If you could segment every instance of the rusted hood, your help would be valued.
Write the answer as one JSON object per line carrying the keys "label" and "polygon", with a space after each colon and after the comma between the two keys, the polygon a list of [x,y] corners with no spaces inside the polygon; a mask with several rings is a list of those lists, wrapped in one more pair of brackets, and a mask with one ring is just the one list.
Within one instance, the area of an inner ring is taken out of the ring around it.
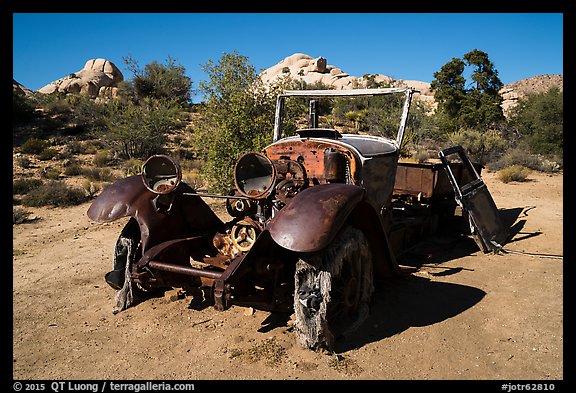
{"label": "rusted hood", "polygon": [[326,246],[334,237],[343,224],[350,213],[358,203],[363,198],[365,191],[362,187],[348,184],[327,184],[314,186],[303,191],[296,195],[290,204],[282,209],[271,221],[267,227],[273,240],[279,245],[291,251],[304,252],[316,251]]}

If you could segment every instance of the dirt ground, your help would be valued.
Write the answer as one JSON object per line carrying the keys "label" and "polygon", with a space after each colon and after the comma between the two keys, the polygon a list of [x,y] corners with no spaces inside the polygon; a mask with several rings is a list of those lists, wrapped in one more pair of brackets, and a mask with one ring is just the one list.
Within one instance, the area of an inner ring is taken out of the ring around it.
{"label": "dirt ground", "polygon": [[[191,297],[174,300],[168,294],[150,299],[116,315],[112,313],[114,290],[105,283],[103,275],[111,269],[114,244],[127,219],[107,224],[91,222],[86,215],[89,204],[68,208],[30,208],[36,221],[13,226],[13,379],[84,380],[224,380],[538,380],[551,381],[563,379],[563,259],[512,253],[484,255],[470,238],[437,239],[404,258],[400,263],[416,268],[407,278],[394,281],[376,292],[369,319],[355,334],[340,344],[336,354],[312,351],[299,347],[289,323],[271,322],[268,312],[235,307],[221,313],[210,306],[199,311],[190,307]],[[483,177],[500,211],[513,221],[514,236],[504,249],[526,253],[563,255],[563,175],[532,173],[527,182],[505,184],[496,179],[495,174],[485,171]]]}

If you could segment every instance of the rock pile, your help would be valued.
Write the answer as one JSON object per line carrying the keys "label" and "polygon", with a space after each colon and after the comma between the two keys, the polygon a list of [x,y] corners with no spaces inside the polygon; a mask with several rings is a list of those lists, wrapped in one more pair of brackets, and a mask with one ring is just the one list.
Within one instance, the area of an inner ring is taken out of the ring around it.
{"label": "rock pile", "polygon": [[91,98],[113,98],[117,97],[118,91],[118,84],[123,80],[123,76],[119,69],[111,62],[104,59],[92,59],[87,61],[83,69],[79,71],[54,81],[39,89],[38,92],[45,94],[51,94],[57,92],[67,94],[78,94],[87,96]]}

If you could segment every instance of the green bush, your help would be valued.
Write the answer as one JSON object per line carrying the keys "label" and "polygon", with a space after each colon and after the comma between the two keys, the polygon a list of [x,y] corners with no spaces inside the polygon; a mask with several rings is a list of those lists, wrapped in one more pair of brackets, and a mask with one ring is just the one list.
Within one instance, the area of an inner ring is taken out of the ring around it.
{"label": "green bush", "polygon": [[561,155],[563,152],[563,94],[556,86],[544,93],[538,94],[532,94],[520,99],[517,106],[512,109],[510,116],[510,123],[515,127],[524,139],[524,141],[534,153],[547,154],[556,154]]}
{"label": "green bush", "polygon": [[23,124],[27,123],[34,118],[34,114],[35,105],[33,101],[25,96],[17,93],[13,92],[13,109],[12,116],[14,125]]}
{"label": "green bush", "polygon": [[42,170],[40,174],[41,177],[48,179],[54,180],[58,180],[60,176],[60,171],[56,169],[52,168],[47,168],[43,170]]}
{"label": "green bush", "polygon": [[43,161],[51,160],[53,158],[58,156],[59,154],[58,150],[57,150],[53,148],[45,148],[45,149],[41,151],[38,155],[38,159],[39,159]]}
{"label": "green bush", "polygon": [[530,172],[529,169],[520,165],[513,165],[509,167],[501,170],[497,174],[498,179],[503,182],[506,183],[513,181],[521,182],[526,181]]}
{"label": "green bush", "polygon": [[467,153],[471,161],[484,165],[494,157],[504,152],[507,146],[507,142],[503,138],[500,132],[494,130],[482,131],[464,128],[447,136],[452,145],[461,145]]}
{"label": "green bush", "polygon": [[514,148],[506,151],[499,159],[488,164],[487,168],[492,171],[497,171],[515,165],[519,165],[534,170],[549,173],[556,172],[562,168],[562,157],[551,157],[545,158],[540,155],[531,153],[528,149]]}
{"label": "green bush", "polygon": [[109,168],[87,168],[82,170],[82,175],[88,180],[97,182],[104,181],[109,181],[114,180],[115,177]]}
{"label": "green bush", "polygon": [[67,176],[77,176],[82,174],[83,172],[81,165],[74,163],[65,168],[64,170],[64,174]]}
{"label": "green bush", "polygon": [[32,161],[27,157],[18,157],[16,161],[19,166],[25,169],[27,169],[31,167],[32,165]]}
{"label": "green bush", "polygon": [[94,155],[93,160],[93,164],[99,168],[106,167],[110,164],[110,159],[109,152],[105,150],[103,151],[99,151]]}
{"label": "green bush", "polygon": [[143,161],[135,158],[130,158],[123,163],[123,168],[126,176],[139,175],[142,171],[142,169]]}
{"label": "green bush", "polygon": [[26,194],[30,191],[41,186],[44,182],[40,179],[28,178],[13,180],[13,195],[19,194],[22,195]]}
{"label": "green bush", "polygon": [[72,140],[67,143],[65,148],[64,150],[71,155],[82,154],[86,151],[82,143],[76,140]]}
{"label": "green bush", "polygon": [[23,206],[36,207],[45,206],[64,207],[76,205],[80,204],[86,201],[86,197],[83,190],[67,186],[67,185],[59,181],[52,181],[32,190],[23,197],[22,202]]}
{"label": "green bush", "polygon": [[33,137],[31,137],[24,142],[20,147],[20,152],[27,154],[39,154],[43,152],[49,145],[47,141]]}

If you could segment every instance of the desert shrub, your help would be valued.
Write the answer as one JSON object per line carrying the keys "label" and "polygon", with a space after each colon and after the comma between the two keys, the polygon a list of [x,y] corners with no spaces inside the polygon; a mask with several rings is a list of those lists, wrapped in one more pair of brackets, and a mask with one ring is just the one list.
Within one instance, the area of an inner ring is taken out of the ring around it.
{"label": "desert shrub", "polygon": [[92,143],[86,143],[84,146],[84,154],[96,154],[98,151],[98,147]]}
{"label": "desert shrub", "polygon": [[93,198],[96,194],[102,190],[102,184],[98,182],[94,182],[87,179],[85,179],[82,184],[82,186],[87,195],[91,198]]}
{"label": "desert shrub", "polygon": [[45,161],[50,160],[53,158],[58,156],[59,154],[58,150],[51,148],[48,147],[43,150],[37,155],[39,160]]}
{"label": "desert shrub", "polygon": [[123,163],[123,168],[126,176],[139,175],[142,171],[142,169],[143,161],[135,158],[130,158]]}
{"label": "desert shrub", "polygon": [[72,140],[67,143],[64,149],[65,152],[71,155],[82,154],[86,151],[82,143],[76,140]]}
{"label": "desert shrub", "polygon": [[82,174],[83,172],[81,165],[77,164],[78,163],[74,163],[69,165],[64,169],[64,174],[67,176],[78,176]]}
{"label": "desert shrub", "polygon": [[464,128],[448,135],[448,138],[451,144],[462,146],[468,155],[471,161],[484,165],[489,161],[493,160],[497,156],[501,154],[507,148],[507,143],[499,131],[495,130],[482,131],[466,128]]}
{"label": "desert shrub", "polygon": [[93,160],[93,164],[98,167],[100,168],[108,166],[110,162],[110,156],[108,151],[104,150],[103,151],[99,151],[94,155]]}
{"label": "desert shrub", "polygon": [[512,181],[522,182],[526,180],[530,172],[529,169],[520,165],[514,165],[503,169],[498,172],[497,178],[504,183],[508,183]]}
{"label": "desert shrub", "polygon": [[28,221],[29,215],[30,217],[31,212],[23,208],[17,207],[13,207],[13,224],[21,224]]}
{"label": "desert shrub", "polygon": [[110,181],[114,179],[114,176],[112,172],[109,168],[87,168],[82,170],[82,175],[89,180],[98,182],[99,181]]}
{"label": "desert shrub", "polygon": [[29,178],[25,178],[23,179],[19,179],[13,180],[13,195],[19,194],[22,195],[26,194],[30,191],[41,186],[43,183],[43,181],[39,179]]}
{"label": "desert shrub", "polygon": [[489,170],[496,171],[515,165],[519,165],[534,170],[549,173],[556,172],[562,168],[562,159],[557,157],[555,158],[545,158],[539,155],[530,153],[530,150],[519,148],[514,148],[508,150],[497,160],[488,164],[487,167]]}
{"label": "desert shrub", "polygon": [[48,142],[44,140],[33,137],[31,137],[24,142],[20,147],[20,152],[27,154],[39,154],[43,151],[48,147]]}
{"label": "desert shrub", "polygon": [[52,168],[46,168],[40,172],[40,176],[44,178],[54,180],[58,180],[60,176],[60,171],[56,169]]}
{"label": "desert shrub", "polygon": [[35,105],[33,101],[29,98],[23,95],[13,92],[13,108],[12,117],[14,125],[20,124],[24,124],[34,118],[34,113]]}
{"label": "desert shrub", "polygon": [[52,181],[37,188],[35,188],[26,194],[22,199],[22,204],[25,206],[36,207],[43,206],[66,207],[80,204],[86,201],[86,197],[84,191],[80,189],[67,186],[64,182]]}
{"label": "desert shrub", "polygon": [[18,159],[17,157],[16,163],[21,167],[25,169],[27,169],[31,167],[32,165],[32,161],[27,157],[19,157]]}

